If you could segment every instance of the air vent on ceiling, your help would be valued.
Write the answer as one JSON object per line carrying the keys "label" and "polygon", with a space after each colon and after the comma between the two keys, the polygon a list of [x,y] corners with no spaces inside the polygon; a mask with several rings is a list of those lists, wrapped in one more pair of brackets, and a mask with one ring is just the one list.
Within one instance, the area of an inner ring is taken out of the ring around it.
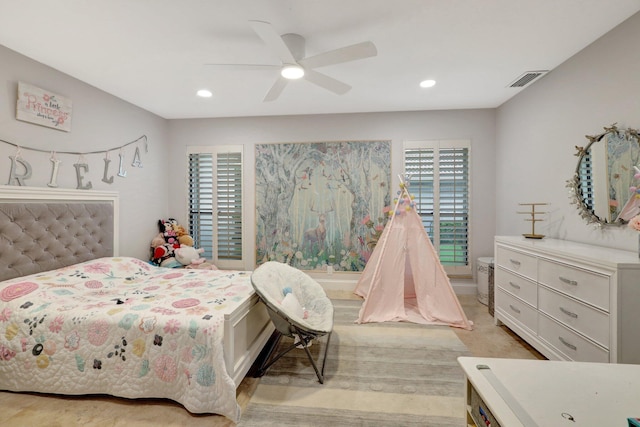
{"label": "air vent on ceiling", "polygon": [[535,80],[548,73],[548,70],[544,70],[542,71],[530,71],[526,72],[521,75],[508,85],[508,87],[512,87],[519,88],[524,87],[528,85]]}

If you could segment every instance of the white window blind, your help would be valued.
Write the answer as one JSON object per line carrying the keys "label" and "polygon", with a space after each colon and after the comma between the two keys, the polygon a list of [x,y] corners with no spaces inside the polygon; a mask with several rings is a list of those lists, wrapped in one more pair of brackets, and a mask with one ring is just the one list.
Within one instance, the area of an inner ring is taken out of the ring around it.
{"label": "white window blind", "polygon": [[208,259],[213,259],[213,176],[214,171],[213,164],[213,155],[209,153],[191,153],[189,156],[189,232],[194,240],[194,246],[205,250],[202,256]]}
{"label": "white window blind", "polygon": [[204,256],[223,268],[242,268],[243,252],[243,172],[242,148],[202,147],[189,147],[189,230],[194,240],[194,246],[205,249]]}
{"label": "white window blind", "polygon": [[469,161],[470,141],[407,141],[405,145],[404,155],[405,172],[411,175],[409,191],[414,195],[418,212],[445,269],[450,274],[470,274],[469,251],[469,190],[470,184]]}
{"label": "white window blind", "polygon": [[232,152],[228,153],[218,153],[217,160],[217,235],[218,259],[242,260],[242,157],[240,152]]}

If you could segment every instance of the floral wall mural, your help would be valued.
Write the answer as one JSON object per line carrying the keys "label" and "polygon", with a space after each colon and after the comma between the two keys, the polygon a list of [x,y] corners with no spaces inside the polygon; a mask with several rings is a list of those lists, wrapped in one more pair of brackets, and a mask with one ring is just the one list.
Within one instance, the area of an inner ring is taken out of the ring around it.
{"label": "floral wall mural", "polygon": [[322,270],[330,266],[336,271],[362,271],[373,249],[375,242],[386,222],[386,213],[390,204],[391,141],[346,141],[336,142],[256,144],[256,259],[258,265],[271,260],[283,262],[304,270]]}

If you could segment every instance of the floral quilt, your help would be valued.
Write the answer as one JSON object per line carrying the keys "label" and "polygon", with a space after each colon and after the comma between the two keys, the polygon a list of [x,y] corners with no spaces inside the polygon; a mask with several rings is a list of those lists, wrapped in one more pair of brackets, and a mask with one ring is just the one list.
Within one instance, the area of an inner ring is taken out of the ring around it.
{"label": "floral quilt", "polygon": [[248,272],[187,269],[178,270],[152,266],[134,258],[119,257],[98,259],[52,271],[0,282],[0,388],[7,390],[70,394],[101,393],[130,398],[147,397],[173,399],[193,413],[219,413],[237,422],[240,412],[236,399],[235,385],[225,368],[222,343],[224,315],[234,309],[253,292]]}

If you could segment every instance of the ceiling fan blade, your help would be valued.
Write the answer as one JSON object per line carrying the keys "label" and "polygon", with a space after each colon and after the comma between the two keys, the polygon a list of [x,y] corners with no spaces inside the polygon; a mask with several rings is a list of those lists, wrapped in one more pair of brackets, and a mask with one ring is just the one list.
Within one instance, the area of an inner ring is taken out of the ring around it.
{"label": "ceiling fan blade", "polygon": [[273,51],[284,64],[296,64],[296,60],[289,48],[281,37],[274,29],[270,23],[264,21],[250,20],[250,23],[255,33],[262,39],[269,49]]}
{"label": "ceiling fan blade", "polygon": [[275,82],[264,98],[263,102],[270,102],[276,100],[280,95],[287,84],[288,80],[280,76]]}
{"label": "ceiling fan blade", "polygon": [[350,90],[352,87],[333,78],[326,75],[310,69],[305,69],[305,73],[304,78],[310,82],[319,86],[336,94],[340,95],[344,94]]}
{"label": "ceiling fan blade", "polygon": [[377,49],[373,43],[368,41],[329,51],[303,59],[297,62],[304,67],[313,68],[337,64],[372,57],[377,55]]}

